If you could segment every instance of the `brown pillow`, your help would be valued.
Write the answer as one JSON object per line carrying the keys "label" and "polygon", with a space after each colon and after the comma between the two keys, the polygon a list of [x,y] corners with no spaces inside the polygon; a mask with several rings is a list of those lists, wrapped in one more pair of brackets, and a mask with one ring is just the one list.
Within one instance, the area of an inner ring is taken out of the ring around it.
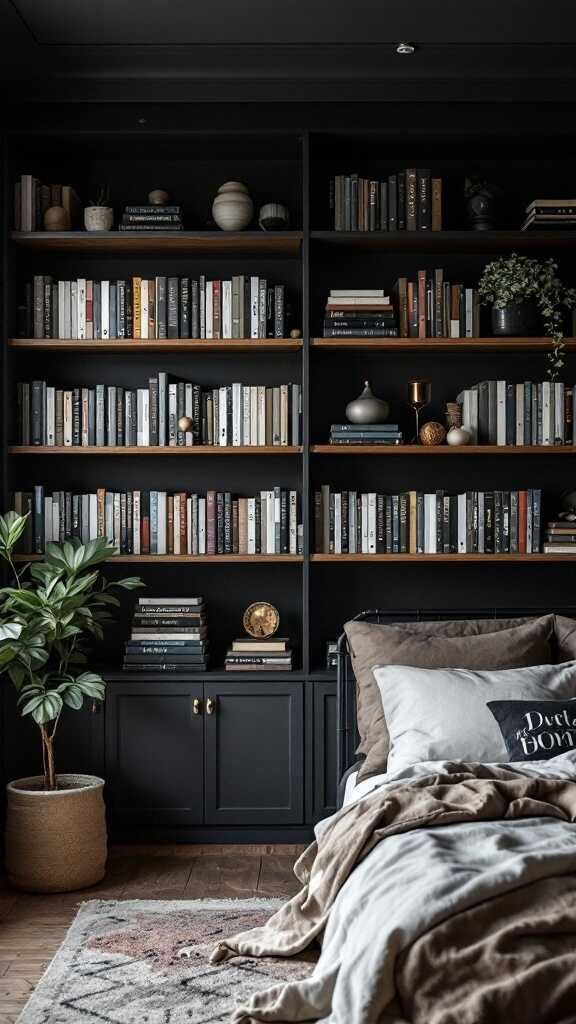
{"label": "brown pillow", "polygon": [[576,619],[569,618],[558,615],[554,615],[555,623],[554,636],[555,646],[555,662],[558,663],[569,661],[576,660]]}
{"label": "brown pillow", "polygon": [[349,622],[344,626],[357,683],[357,718],[361,741],[357,751],[367,756],[359,774],[359,780],[385,771],[389,746],[389,739],[379,692],[371,670],[377,665],[408,665],[421,668],[462,668],[492,670],[551,663],[554,616],[549,615],[536,620],[473,620],[398,624],[391,626],[362,622]]}

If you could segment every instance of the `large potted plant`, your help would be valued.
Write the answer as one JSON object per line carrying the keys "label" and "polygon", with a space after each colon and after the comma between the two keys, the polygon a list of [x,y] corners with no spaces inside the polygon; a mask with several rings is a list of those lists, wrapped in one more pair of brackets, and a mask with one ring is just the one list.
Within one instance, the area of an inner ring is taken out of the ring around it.
{"label": "large potted plant", "polygon": [[533,334],[540,329],[553,340],[549,356],[548,376],[555,380],[564,363],[563,340],[563,308],[573,308],[576,303],[576,290],[565,286],[557,275],[558,267],[553,259],[541,261],[513,253],[509,256],[502,257],[488,264],[485,268],[478,284],[480,297],[484,304],[492,304],[492,329],[495,336],[524,336]]}
{"label": "large potted plant", "polygon": [[87,668],[89,642],[103,639],[103,627],[111,618],[110,609],[118,605],[116,590],[132,590],[142,585],[138,578],[127,578],[111,583],[103,578],[98,568],[116,550],[103,537],[83,544],[76,540],[47,545],[45,560],[16,569],[13,558],[14,549],[25,528],[27,518],[12,512],[0,517],[0,557],[8,566],[14,581],[0,590],[0,672],[9,677],[17,692],[17,702],[22,716],[30,716],[38,726],[44,774],[13,781],[7,786],[6,871],[11,884],[26,891],[45,892],[69,891],[96,884],[104,875],[106,856],[106,835],[102,780],[93,776],[56,774],[55,740],[62,714],[67,710],[80,710],[85,700],[103,701],[106,684],[100,675]]}

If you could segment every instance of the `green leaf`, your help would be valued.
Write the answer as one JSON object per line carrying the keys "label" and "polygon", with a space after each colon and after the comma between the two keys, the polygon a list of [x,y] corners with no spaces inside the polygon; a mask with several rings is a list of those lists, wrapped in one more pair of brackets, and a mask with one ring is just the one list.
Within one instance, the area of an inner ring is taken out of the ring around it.
{"label": "green leaf", "polygon": [[14,640],[19,638],[22,632],[22,625],[15,623],[5,623],[4,625],[0,625],[0,642],[8,640]]}

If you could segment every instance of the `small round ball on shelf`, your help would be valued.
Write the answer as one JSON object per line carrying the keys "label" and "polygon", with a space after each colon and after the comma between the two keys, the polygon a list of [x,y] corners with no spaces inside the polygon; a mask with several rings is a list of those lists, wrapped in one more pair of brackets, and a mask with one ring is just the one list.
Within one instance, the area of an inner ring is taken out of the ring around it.
{"label": "small round ball on shelf", "polygon": [[170,194],[166,190],[160,189],[153,189],[148,194],[148,201],[150,205],[161,207],[167,205],[170,199]]}
{"label": "small round ball on shelf", "polygon": [[468,430],[460,426],[453,426],[448,431],[446,438],[447,444],[453,446],[465,446],[469,444],[471,440],[471,435]]}
{"label": "small round ball on shelf", "polygon": [[192,431],[193,427],[193,419],[187,416],[182,416],[178,421],[178,429],[182,432],[186,433]]}
{"label": "small round ball on shelf", "polygon": [[290,330],[290,338],[293,339],[299,339],[301,336],[301,330],[298,328],[294,328]]}
{"label": "small round ball on shelf", "polygon": [[441,423],[433,421],[429,421],[422,426],[419,432],[419,438],[422,445],[427,446],[438,446],[442,444],[446,437],[446,431],[444,427]]}

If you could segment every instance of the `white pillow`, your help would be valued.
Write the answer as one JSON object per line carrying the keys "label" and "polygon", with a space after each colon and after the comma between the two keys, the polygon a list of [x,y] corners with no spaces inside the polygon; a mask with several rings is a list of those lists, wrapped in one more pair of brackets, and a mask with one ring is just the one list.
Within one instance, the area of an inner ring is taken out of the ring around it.
{"label": "white pillow", "polygon": [[390,750],[387,766],[387,772],[397,771],[426,760],[457,760],[492,763],[508,762],[509,758],[499,727],[486,705],[488,700],[564,699],[576,696],[576,661],[560,664],[487,671],[460,669],[425,669],[403,666],[376,667],[373,671],[380,692],[386,723],[390,736]]}

